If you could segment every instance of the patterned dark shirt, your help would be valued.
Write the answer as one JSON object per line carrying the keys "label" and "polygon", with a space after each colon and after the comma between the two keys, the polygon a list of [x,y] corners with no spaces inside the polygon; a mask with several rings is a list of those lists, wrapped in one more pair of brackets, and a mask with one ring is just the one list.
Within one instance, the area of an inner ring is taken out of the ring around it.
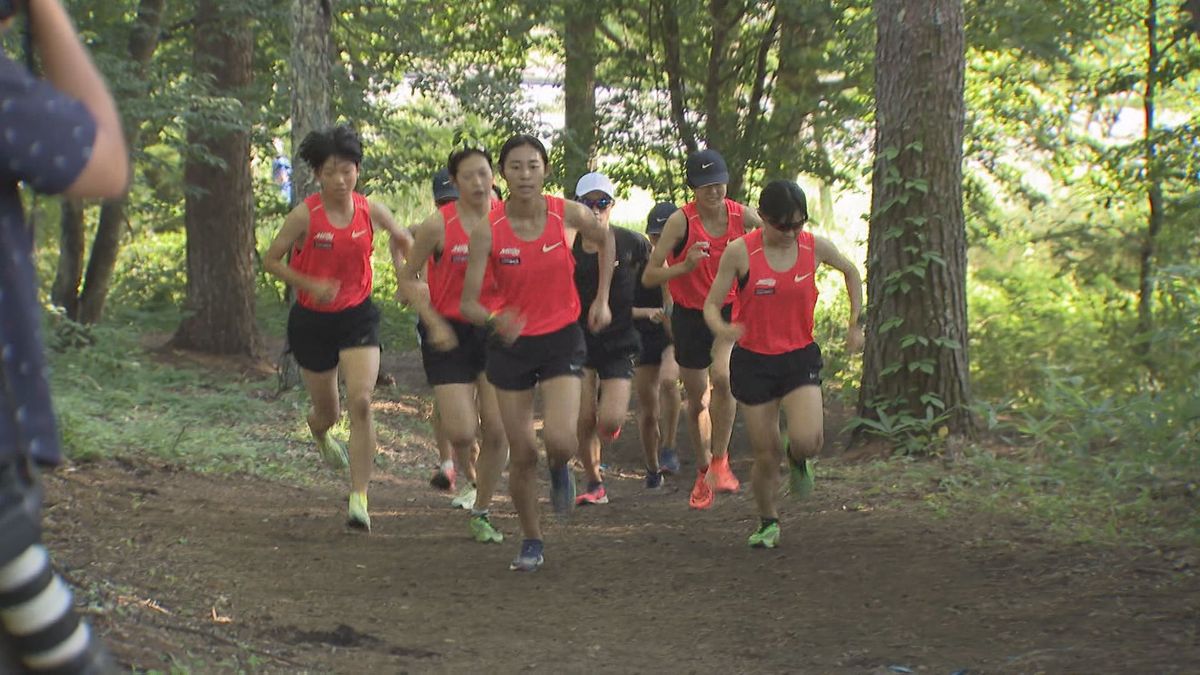
{"label": "patterned dark shirt", "polygon": [[45,82],[34,78],[0,51],[0,463],[28,456],[44,466],[61,462],[61,452],[49,390],[41,336],[37,281],[32,259],[33,241],[31,229],[25,223],[18,183],[23,180],[29,188],[48,194],[61,193],[77,179],[90,158],[96,132],[95,120],[80,102],[63,94]]}

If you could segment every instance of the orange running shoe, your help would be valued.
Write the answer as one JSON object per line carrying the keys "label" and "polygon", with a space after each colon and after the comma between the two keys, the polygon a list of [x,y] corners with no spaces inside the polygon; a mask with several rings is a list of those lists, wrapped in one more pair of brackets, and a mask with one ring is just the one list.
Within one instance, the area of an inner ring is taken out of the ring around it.
{"label": "orange running shoe", "polygon": [[698,471],[697,477],[689,498],[689,506],[694,509],[699,509],[699,510],[711,508],[714,500],[714,494],[706,479],[706,473],[703,471]]}
{"label": "orange running shoe", "polygon": [[718,491],[731,493],[737,492],[740,486],[740,482],[733,473],[729,465],[728,454],[720,457],[714,456],[711,461],[709,473],[713,488]]}

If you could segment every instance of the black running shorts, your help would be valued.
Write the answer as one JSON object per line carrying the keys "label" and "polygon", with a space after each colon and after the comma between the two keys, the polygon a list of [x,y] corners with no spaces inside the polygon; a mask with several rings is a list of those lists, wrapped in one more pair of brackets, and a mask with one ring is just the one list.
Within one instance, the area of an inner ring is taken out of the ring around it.
{"label": "black running shorts", "polygon": [[664,328],[660,325],[656,325],[652,328],[647,329],[643,328],[638,329],[641,345],[637,366],[661,366],[663,352],[672,344]]}
{"label": "black running shorts", "polygon": [[417,329],[421,347],[422,360],[428,383],[432,386],[451,384],[471,384],[476,382],[480,374],[484,372],[486,361],[486,329],[469,323],[452,320],[447,320],[457,339],[457,347],[448,351],[440,351],[432,347],[427,340],[428,330],[423,322],[418,322]]}
{"label": "black running shorts", "polygon": [[369,346],[380,346],[379,328],[380,322],[380,312],[369,298],[359,305],[336,312],[318,312],[295,303],[290,310],[287,327],[288,346],[300,367],[313,372],[326,372],[338,366],[340,352],[346,349]]}
{"label": "black running shorts", "polygon": [[521,336],[511,345],[506,345],[494,338],[489,339],[486,360],[486,372],[491,383],[498,389],[510,391],[520,391],[532,388],[537,382],[564,375],[581,376],[586,354],[582,328],[574,321],[563,328],[547,334],[532,336]]}
{"label": "black running shorts", "polygon": [[[672,309],[671,320],[672,331],[676,348],[675,352],[676,360],[681,368],[698,369],[706,369],[711,365],[714,336],[704,319],[702,310],[688,308],[677,305]],[[732,303],[722,307],[721,314],[728,322],[732,315]]]}
{"label": "black running shorts", "polygon": [[600,380],[615,379],[632,379],[636,360],[641,350],[640,336],[637,330],[631,326],[625,330],[613,335],[604,334],[599,336],[585,332],[585,341],[587,352],[585,368],[596,371]]}
{"label": "black running shorts", "polygon": [[730,383],[733,396],[739,402],[746,405],[758,405],[782,398],[800,386],[821,385],[820,371],[823,365],[819,346],[814,342],[803,348],[777,355],[767,355],[747,350],[735,345],[730,358]]}

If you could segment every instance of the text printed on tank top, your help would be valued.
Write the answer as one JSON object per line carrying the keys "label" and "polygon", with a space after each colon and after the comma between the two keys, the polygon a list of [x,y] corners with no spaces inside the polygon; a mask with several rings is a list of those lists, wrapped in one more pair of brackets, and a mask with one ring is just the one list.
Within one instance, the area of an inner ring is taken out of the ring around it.
{"label": "text printed on tank top", "polygon": [[510,248],[502,248],[498,254],[498,263],[504,265],[520,265],[521,261],[520,248],[514,247]]}
{"label": "text printed on tank top", "polygon": [[754,291],[754,295],[774,295],[776,291],[776,280],[773,278],[762,278],[757,281]]}
{"label": "text printed on tank top", "polygon": [[466,244],[460,244],[452,247],[450,253],[450,258],[452,263],[459,264],[467,263],[468,261],[469,246]]}
{"label": "text printed on tank top", "polygon": [[317,249],[330,250],[333,248],[334,233],[328,231],[316,233],[313,238],[313,247]]}

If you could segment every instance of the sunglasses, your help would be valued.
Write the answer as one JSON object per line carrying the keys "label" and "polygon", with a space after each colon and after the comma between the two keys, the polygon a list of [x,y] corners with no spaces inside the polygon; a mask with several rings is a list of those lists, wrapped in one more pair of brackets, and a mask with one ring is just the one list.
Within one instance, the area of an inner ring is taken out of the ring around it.
{"label": "sunglasses", "polygon": [[607,197],[603,197],[597,200],[593,200],[585,198],[579,198],[578,201],[590,209],[599,210],[603,211],[608,208],[614,203],[613,199]]}
{"label": "sunglasses", "polygon": [[807,221],[803,220],[795,221],[787,223],[777,223],[766,219],[766,222],[776,229],[785,232],[797,231],[803,228]]}

